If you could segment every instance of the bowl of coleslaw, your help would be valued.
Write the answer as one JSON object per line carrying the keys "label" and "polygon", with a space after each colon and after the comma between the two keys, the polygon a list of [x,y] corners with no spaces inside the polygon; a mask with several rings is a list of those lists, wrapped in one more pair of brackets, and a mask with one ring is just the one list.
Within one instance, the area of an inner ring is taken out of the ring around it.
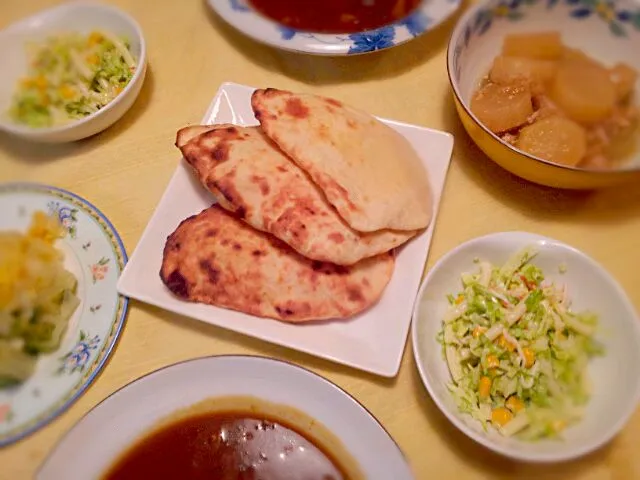
{"label": "bowl of coleslaw", "polygon": [[29,140],[48,143],[70,142],[91,136],[104,130],[118,121],[133,104],[141,89],[146,73],[146,50],[144,37],[138,23],[127,14],[111,6],[94,3],[68,3],[41,12],[19,21],[0,31],[0,62],[3,66],[3,74],[0,78],[0,130]]}
{"label": "bowl of coleslaw", "polygon": [[569,460],[592,452],[612,439],[623,427],[637,407],[640,396],[640,321],[624,291],[605,269],[583,253],[559,241],[527,232],[503,232],[480,237],[460,245],[438,261],[425,277],[415,304],[412,327],[413,352],[421,378],[429,394],[445,416],[463,433],[491,450],[518,460],[534,462],[555,462]]}

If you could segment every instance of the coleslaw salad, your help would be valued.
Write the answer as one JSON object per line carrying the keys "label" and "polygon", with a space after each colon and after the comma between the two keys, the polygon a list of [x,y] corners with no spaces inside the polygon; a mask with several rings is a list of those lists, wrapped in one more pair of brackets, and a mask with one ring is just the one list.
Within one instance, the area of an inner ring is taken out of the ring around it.
{"label": "coleslaw salad", "polygon": [[567,286],[545,280],[543,271],[532,263],[537,251],[529,247],[515,254],[501,268],[477,259],[478,270],[474,273],[461,274],[462,290],[456,295],[448,296],[449,306],[438,335],[452,380],[448,387],[460,410],[481,423],[484,429],[493,428],[505,436],[515,435],[526,440],[559,437],[564,429],[581,418],[590,396],[590,389],[587,368],[589,359],[604,352],[594,338],[598,324],[597,316],[589,312],[576,313],[572,311]]}
{"label": "coleslaw salad", "polygon": [[30,61],[28,76],[20,81],[8,114],[14,122],[36,128],[42,128],[62,125],[95,113],[117,97],[131,80],[136,69],[136,62],[129,50],[128,42],[107,31],[101,30],[85,35],[69,33],[51,37],[45,41],[36,45],[28,45]]}

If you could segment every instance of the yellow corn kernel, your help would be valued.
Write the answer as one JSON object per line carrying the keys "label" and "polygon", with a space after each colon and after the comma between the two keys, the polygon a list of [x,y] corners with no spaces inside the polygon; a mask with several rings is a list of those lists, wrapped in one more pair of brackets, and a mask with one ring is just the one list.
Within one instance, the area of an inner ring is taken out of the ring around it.
{"label": "yellow corn kernel", "polygon": [[34,83],[37,88],[41,89],[45,89],[48,85],[48,83],[45,77],[41,75],[40,75],[34,79]]}
{"label": "yellow corn kernel", "polygon": [[115,92],[117,96],[119,94],[123,91],[123,87],[121,86],[119,86],[115,88]]}
{"label": "yellow corn kernel", "polygon": [[3,280],[0,280],[0,307],[5,308],[14,297],[14,286]]}
{"label": "yellow corn kernel", "polygon": [[506,408],[500,407],[492,410],[491,418],[492,422],[500,426],[505,426],[513,417],[513,413]]}
{"label": "yellow corn kernel", "polygon": [[485,399],[489,397],[491,386],[491,379],[488,377],[484,376],[480,378],[478,390],[479,396],[481,399]]}
{"label": "yellow corn kernel", "polygon": [[535,360],[535,355],[533,351],[529,348],[524,348],[523,350],[523,354],[525,361],[524,367],[529,368],[534,364]]}
{"label": "yellow corn kernel", "polygon": [[492,354],[491,354],[486,357],[486,363],[488,368],[495,368],[499,366],[499,360],[497,356]]}
{"label": "yellow corn kernel", "polygon": [[562,420],[554,420],[551,425],[552,429],[556,432],[559,432],[565,429],[566,427],[566,422]]}
{"label": "yellow corn kernel", "polygon": [[64,98],[69,99],[74,97],[76,92],[73,88],[67,85],[62,85],[58,90],[59,94]]}
{"label": "yellow corn kernel", "polygon": [[89,36],[87,41],[89,46],[92,46],[98,44],[103,38],[103,37],[99,32],[93,31]]}
{"label": "yellow corn kernel", "polygon": [[505,403],[506,407],[510,410],[515,413],[519,412],[525,408],[525,407],[524,403],[515,395],[513,395],[509,397]]}
{"label": "yellow corn kernel", "polygon": [[86,61],[90,64],[92,65],[96,65],[99,63],[100,59],[98,55],[96,54],[91,54],[86,57]]}
{"label": "yellow corn kernel", "polygon": [[47,215],[41,211],[36,211],[33,215],[30,227],[27,232],[27,236],[31,238],[39,238],[49,244],[53,244],[55,240],[63,236],[64,231],[57,218]]}
{"label": "yellow corn kernel", "polygon": [[500,335],[496,340],[498,345],[502,348],[509,351],[509,352],[513,352],[515,349],[515,345],[514,345],[503,336],[505,335]]}
{"label": "yellow corn kernel", "polygon": [[455,303],[457,304],[461,304],[464,300],[464,295],[461,294],[456,298]]}
{"label": "yellow corn kernel", "polygon": [[472,334],[473,338],[477,338],[481,335],[486,331],[486,328],[481,326],[477,326],[473,329]]}

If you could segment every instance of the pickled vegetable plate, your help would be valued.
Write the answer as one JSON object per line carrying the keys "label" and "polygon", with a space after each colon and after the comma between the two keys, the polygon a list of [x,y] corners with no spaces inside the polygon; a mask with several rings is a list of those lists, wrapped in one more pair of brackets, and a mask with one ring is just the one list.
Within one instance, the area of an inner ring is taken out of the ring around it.
{"label": "pickled vegetable plate", "polygon": [[64,267],[78,279],[76,294],[81,302],[71,317],[59,349],[39,356],[35,371],[24,383],[0,389],[0,447],[15,442],[45,425],[70,406],[91,383],[104,365],[116,342],[123,324],[127,308],[127,300],[116,292],[116,282],[127,259],[126,252],[117,232],[107,218],[90,203],[69,192],[52,187],[35,184],[2,184],[0,188],[0,230],[24,232],[30,224],[34,211],[42,211],[59,218],[64,230],[64,237],[55,245],[65,255]]}
{"label": "pickled vegetable plate", "polygon": [[[456,108],[464,126],[474,142],[494,161],[514,174],[531,181],[552,187],[582,189],[599,188],[632,181],[640,181],[640,145],[636,146],[625,162],[614,168],[583,168],[579,165],[561,164],[542,159],[540,155],[550,154],[543,148],[553,148],[535,141],[536,136],[554,130],[562,133],[561,137],[579,137],[573,126],[557,125],[557,120],[534,123],[521,142],[531,151],[541,148],[537,155],[525,152],[491,131],[508,128],[506,124],[486,125],[473,112],[471,101],[483,78],[489,73],[496,58],[502,53],[505,37],[514,34],[527,34],[553,31],[560,32],[563,43],[570,49],[577,49],[610,68],[621,62],[636,71],[640,70],[640,60],[634,47],[640,40],[640,24],[632,19],[640,17],[640,5],[632,0],[617,0],[607,3],[608,15],[602,15],[593,4],[582,0],[561,0],[555,1],[539,0],[517,1],[506,4],[497,0],[486,0],[477,3],[462,16],[455,28],[450,40],[448,54],[448,70]],[[555,47],[542,41],[535,45],[528,42],[527,49],[538,48],[540,59]],[[599,116],[600,101],[592,105],[580,105],[580,114]],[[503,61],[500,69],[502,74],[512,72],[514,68],[531,69],[531,64],[513,65]],[[582,153],[579,145],[565,158],[559,158],[566,163],[576,162]],[[635,91],[633,102],[638,105],[640,98],[640,82],[636,77],[628,87]],[[565,108],[575,106],[570,95],[572,90],[564,88]],[[534,73],[543,77],[551,72],[545,70],[544,62],[538,62]],[[490,118],[499,123],[508,123],[508,115],[494,115]],[[526,101],[516,105],[517,114],[525,115]],[[560,83],[564,85],[575,83],[571,78],[564,78]],[[577,71],[572,69],[562,75],[575,76]],[[508,48],[517,50],[523,46],[512,43]]]}

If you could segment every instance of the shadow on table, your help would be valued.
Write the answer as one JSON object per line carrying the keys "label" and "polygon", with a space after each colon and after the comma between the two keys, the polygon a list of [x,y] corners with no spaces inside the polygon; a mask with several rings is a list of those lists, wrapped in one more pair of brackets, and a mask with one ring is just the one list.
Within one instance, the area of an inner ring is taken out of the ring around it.
{"label": "shadow on table", "polygon": [[142,115],[147,109],[152,97],[154,89],[154,76],[150,66],[148,66],[144,84],[137,99],[130,109],[113,125],[107,129],[91,137],[71,143],[51,144],[45,144],[26,141],[4,133],[0,134],[0,151],[17,160],[25,162],[38,163],[69,157],[88,152],[115,138],[130,128]]}
{"label": "shadow on table", "polygon": [[574,461],[546,465],[518,462],[497,454],[480,445],[457,429],[440,411],[423,385],[412,356],[410,364],[412,372],[412,383],[419,406],[429,425],[438,436],[457,457],[461,463],[469,464],[474,470],[481,472],[488,478],[497,480],[504,479],[532,479],[563,480],[582,476],[596,467],[609,461],[615,440],[596,452]]}
{"label": "shadow on table", "polygon": [[502,168],[488,158],[473,142],[464,129],[457,115],[452,97],[448,90],[443,114],[445,130],[455,135],[454,158],[465,174],[482,188],[502,203],[517,210],[526,216],[547,220],[555,220],[574,223],[608,223],[634,216],[640,216],[640,189],[630,185],[596,191],[576,191],[556,189],[535,184],[515,176]]}
{"label": "shadow on table", "polygon": [[155,317],[183,329],[188,329],[201,335],[215,338],[236,346],[250,350],[256,355],[282,360],[303,366],[303,367],[315,370],[319,369],[342,375],[368,380],[381,386],[391,388],[395,385],[397,378],[385,378],[335,363],[309,354],[271,343],[184,316],[150,305],[135,301],[134,305]]}
{"label": "shadow on table", "polygon": [[284,51],[258,42],[246,36],[224,21],[203,1],[203,6],[212,26],[220,32],[227,42],[253,63],[272,71],[276,71],[299,81],[310,84],[326,84],[362,81],[372,79],[380,79],[398,76],[426,62],[446,47],[453,27],[468,1],[449,19],[431,31],[413,40],[394,48],[362,55],[335,57],[329,57]]}

